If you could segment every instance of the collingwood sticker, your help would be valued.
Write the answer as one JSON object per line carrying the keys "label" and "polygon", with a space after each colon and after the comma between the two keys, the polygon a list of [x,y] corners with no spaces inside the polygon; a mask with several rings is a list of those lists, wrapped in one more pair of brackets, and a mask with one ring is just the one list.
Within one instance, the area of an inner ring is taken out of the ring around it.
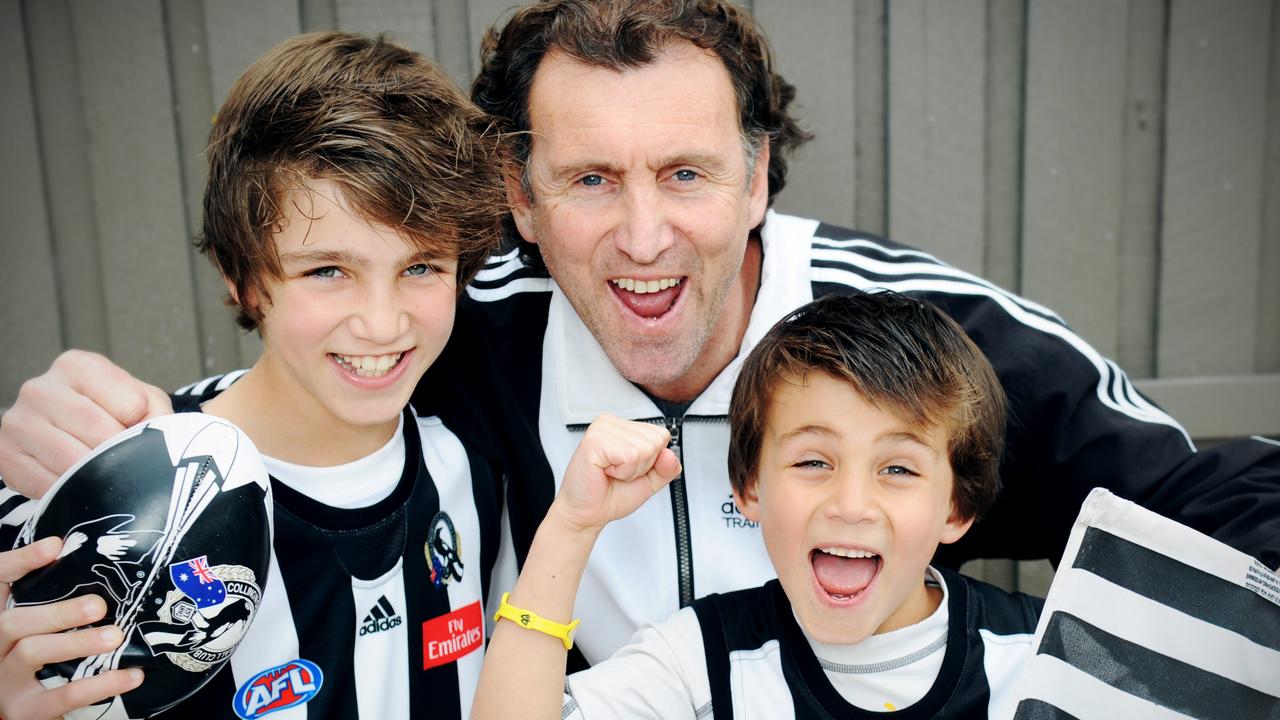
{"label": "collingwood sticker", "polygon": [[464,567],[460,558],[461,552],[461,540],[448,514],[442,511],[436,514],[430,525],[430,533],[424,548],[424,552],[430,569],[430,578],[433,585],[439,589],[454,580],[461,581]]}
{"label": "collingwood sticker", "polygon": [[169,573],[174,589],[167,592],[156,614],[158,620],[140,623],[141,634],[154,656],[165,655],[178,667],[191,672],[202,672],[230,656],[246,633],[261,601],[261,592],[251,569],[237,565],[208,566],[207,555],[169,565]]}

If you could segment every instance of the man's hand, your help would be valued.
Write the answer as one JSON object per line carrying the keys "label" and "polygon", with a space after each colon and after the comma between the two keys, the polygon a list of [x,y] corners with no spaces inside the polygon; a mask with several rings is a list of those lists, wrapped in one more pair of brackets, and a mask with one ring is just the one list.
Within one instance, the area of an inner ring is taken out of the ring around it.
{"label": "man's hand", "polygon": [[653,424],[623,420],[610,415],[602,415],[592,423],[568,465],[560,491],[551,510],[572,527],[597,529],[614,520],[627,516],[677,476],[681,470],[679,461],[668,446],[671,437],[665,428]]}
{"label": "man's hand", "polygon": [[39,498],[65,472],[96,446],[125,429],[147,418],[173,412],[168,396],[160,389],[137,380],[103,356],[73,349],[59,356],[46,373],[23,384],[15,404],[0,420],[0,474],[6,486],[28,497]]}
{"label": "man's hand", "polygon": [[[41,606],[21,607],[0,611],[0,716],[9,720],[41,720],[59,717],[77,708],[93,704],[134,689],[141,683],[144,674],[138,669],[115,670],[75,681],[51,690],[43,687],[36,679],[35,673],[46,664],[109,652],[119,646],[123,640],[122,632],[114,626],[62,632],[98,621],[106,614],[106,604],[98,596],[83,596]],[[9,585],[27,573],[57,558],[62,545],[57,538],[47,538],[20,549],[0,553],[0,609],[8,603]]]}

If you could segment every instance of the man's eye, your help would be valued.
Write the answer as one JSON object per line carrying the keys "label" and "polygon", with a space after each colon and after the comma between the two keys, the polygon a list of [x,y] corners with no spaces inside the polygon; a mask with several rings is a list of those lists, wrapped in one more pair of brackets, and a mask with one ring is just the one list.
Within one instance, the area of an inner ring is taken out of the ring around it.
{"label": "man's eye", "polygon": [[673,174],[673,178],[681,182],[688,182],[698,179],[698,173],[689,169],[682,169],[677,171]]}
{"label": "man's eye", "polygon": [[582,177],[579,182],[585,186],[592,187],[603,185],[604,181],[604,177],[594,174],[593,174]]}

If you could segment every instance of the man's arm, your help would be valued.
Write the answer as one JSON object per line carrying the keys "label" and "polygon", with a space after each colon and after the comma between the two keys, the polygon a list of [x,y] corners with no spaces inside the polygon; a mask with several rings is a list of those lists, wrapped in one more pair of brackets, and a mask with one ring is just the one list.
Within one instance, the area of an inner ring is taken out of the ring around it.
{"label": "man's arm", "polygon": [[139,381],[101,355],[72,349],[59,356],[46,373],[23,384],[15,404],[0,419],[0,474],[7,486],[28,497],[38,498],[66,471],[97,445],[125,429],[147,418],[173,412],[169,399],[159,388]]}
{"label": "man's arm", "polygon": [[[585,563],[604,524],[630,514],[679,473],[679,461],[667,446],[669,436],[665,428],[603,416],[592,424],[569,464],[560,491],[539,528],[508,602],[513,606],[531,611],[556,623],[569,623]],[[488,646],[472,712],[473,720],[503,720],[514,717],[558,719],[561,715],[567,651],[562,641],[549,635],[521,627],[512,621],[499,621]]]}

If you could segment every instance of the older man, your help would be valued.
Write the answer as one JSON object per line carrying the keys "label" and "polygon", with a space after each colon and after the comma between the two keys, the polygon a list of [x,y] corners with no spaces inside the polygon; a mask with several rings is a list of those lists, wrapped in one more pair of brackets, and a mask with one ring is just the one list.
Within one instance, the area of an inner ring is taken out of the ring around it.
{"label": "older man", "polygon": [[[816,296],[887,287],[934,302],[959,321],[993,362],[1008,396],[1011,411],[1001,497],[986,519],[941,559],[951,565],[978,556],[1057,558],[1082,499],[1093,486],[1104,486],[1259,557],[1271,567],[1280,566],[1280,446],[1244,440],[1197,453],[1179,424],[1137,393],[1123,374],[1047,310],[907,247],[766,209],[785,181],[787,155],[806,138],[786,112],[795,90],[774,72],[766,40],[746,12],[724,1],[559,0],[525,7],[486,38],[472,98],[517,132],[508,191],[520,249],[490,263],[468,292],[474,302],[461,309],[452,344],[419,387],[414,401],[483,447],[505,467],[508,485],[508,561],[522,558],[584,428],[600,412],[667,425],[685,471],[658,499],[604,531],[584,576],[576,610],[583,619],[578,645],[589,662],[608,656],[642,622],[658,620],[697,596],[761,584],[772,572],[757,528],[739,514],[731,499],[726,467],[728,401],[741,359],[777,318]],[[33,492],[84,449],[164,401],[94,356],[64,356],[45,377],[27,385],[0,431],[0,473]]]}

